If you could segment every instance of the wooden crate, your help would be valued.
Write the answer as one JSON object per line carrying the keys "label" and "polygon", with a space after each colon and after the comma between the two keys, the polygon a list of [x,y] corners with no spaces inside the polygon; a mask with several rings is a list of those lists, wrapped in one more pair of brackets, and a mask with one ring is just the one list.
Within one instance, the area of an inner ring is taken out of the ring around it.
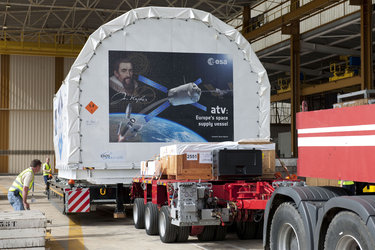
{"label": "wooden crate", "polygon": [[212,179],[212,164],[206,163],[199,163],[200,154],[197,154],[197,160],[187,160],[187,154],[182,155],[172,155],[166,156],[161,159],[162,165],[161,163],[162,169],[162,174],[168,176],[168,179],[176,179],[180,180],[193,179]]}
{"label": "wooden crate", "polygon": [[[275,156],[276,158],[275,150],[262,150],[262,178],[274,178],[275,170]],[[239,141],[238,144],[252,144],[256,145],[269,144],[273,144],[273,142],[258,140],[260,141]]]}
{"label": "wooden crate", "polygon": [[310,186],[339,186],[338,181],[339,180],[326,179],[318,178],[306,177],[306,184]]}
{"label": "wooden crate", "polygon": [[275,150],[262,150],[262,177],[265,178],[274,178],[275,170]]}
{"label": "wooden crate", "polygon": [[274,143],[267,140],[258,140],[254,141],[248,140],[242,140],[237,142],[239,143],[237,144],[252,144],[257,145],[268,144],[272,144]]}
{"label": "wooden crate", "polygon": [[[172,155],[166,156],[161,159],[161,166],[162,175],[166,176],[170,179],[177,179],[181,180],[192,179],[213,179],[212,172],[212,163],[199,163],[200,153],[197,160],[187,160],[187,154],[182,155]],[[262,174],[262,178],[274,178],[275,170],[275,150],[262,150],[262,167],[263,165]]]}

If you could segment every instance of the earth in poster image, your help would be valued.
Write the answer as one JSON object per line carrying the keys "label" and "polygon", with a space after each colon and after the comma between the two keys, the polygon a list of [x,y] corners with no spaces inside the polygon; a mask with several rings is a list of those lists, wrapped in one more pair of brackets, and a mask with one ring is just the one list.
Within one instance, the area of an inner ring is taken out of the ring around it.
{"label": "earth in poster image", "polygon": [[[163,118],[155,117],[146,123],[144,117],[146,116],[142,114],[133,114],[130,116],[136,120],[135,124],[142,126],[136,137],[136,140],[129,140],[129,142],[207,142],[203,137],[186,127],[172,121]],[[110,142],[117,142],[117,135],[118,127],[120,123],[126,124],[130,120],[125,118],[125,114],[109,114],[110,130]]]}

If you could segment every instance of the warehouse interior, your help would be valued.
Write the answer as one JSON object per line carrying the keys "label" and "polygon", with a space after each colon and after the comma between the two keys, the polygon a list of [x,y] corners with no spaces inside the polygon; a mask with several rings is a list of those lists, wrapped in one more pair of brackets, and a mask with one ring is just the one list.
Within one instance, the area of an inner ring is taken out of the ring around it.
{"label": "warehouse interior", "polygon": [[[237,30],[247,39],[266,70],[271,84],[270,124],[271,139],[276,145],[276,156],[282,158],[298,158],[298,143],[296,123],[296,113],[303,111],[330,109],[338,102],[337,95],[363,90],[374,89],[374,61],[373,56],[374,46],[373,35],[375,31],[373,25],[375,0],[193,0],[122,0],[118,1],[96,0],[0,0],[0,175],[16,175],[29,165],[31,159],[41,159],[50,158],[54,168],[55,157],[53,139],[53,99],[77,57],[90,35],[102,25],[133,9],[152,6],[192,8],[209,12]],[[218,245],[206,245],[207,249],[217,249]],[[82,242],[78,241],[78,245],[71,245],[71,249],[78,246],[82,248]],[[248,247],[241,243],[237,248]],[[94,218],[84,218],[87,223]],[[226,247],[237,243],[233,240]]]}
{"label": "warehouse interior", "polygon": [[1,39],[0,43],[1,63],[1,100],[0,173],[17,173],[27,162],[30,157],[39,157],[47,155],[53,159],[52,126],[52,99],[66,75],[88,36],[101,25],[133,8],[148,6],[165,6],[197,8],[211,13],[239,30],[248,39],[267,71],[272,85],[271,110],[272,137],[276,143],[281,133],[281,139],[279,153],[282,157],[296,157],[295,113],[300,110],[301,101],[306,100],[309,110],[330,108],[336,101],[337,93],[345,93],[363,89],[372,89],[373,76],[372,55],[372,22],[373,6],[371,1],[248,1],[243,0],[215,1],[135,1],[125,0],[118,3],[107,1],[20,1],[0,1]]}

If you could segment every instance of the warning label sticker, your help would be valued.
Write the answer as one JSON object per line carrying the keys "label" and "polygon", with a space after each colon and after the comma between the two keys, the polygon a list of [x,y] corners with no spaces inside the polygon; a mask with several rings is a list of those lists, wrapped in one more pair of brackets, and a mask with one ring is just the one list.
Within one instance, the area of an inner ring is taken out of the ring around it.
{"label": "warning label sticker", "polygon": [[95,103],[91,101],[85,108],[92,114],[98,109],[98,107]]}

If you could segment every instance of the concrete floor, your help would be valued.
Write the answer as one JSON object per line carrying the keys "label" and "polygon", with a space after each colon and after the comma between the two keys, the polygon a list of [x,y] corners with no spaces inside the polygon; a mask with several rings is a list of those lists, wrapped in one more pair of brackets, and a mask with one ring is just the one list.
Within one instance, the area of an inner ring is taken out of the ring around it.
{"label": "concrete floor", "polygon": [[[159,236],[148,236],[144,230],[138,230],[134,228],[131,209],[127,212],[128,218],[122,219],[113,219],[113,207],[109,206],[98,207],[97,211],[89,214],[85,214],[70,216],[64,215],[51,204],[43,193],[44,187],[42,176],[36,176],[34,196],[36,200],[33,204],[29,201],[31,209],[37,209],[45,213],[47,219],[52,220],[52,225],[47,226],[52,230],[51,234],[47,233],[47,239],[46,248],[49,249],[114,249],[173,249],[179,250],[184,249],[263,249],[261,240],[239,240],[235,234],[231,233],[227,235],[227,240],[218,242],[199,242],[196,237],[190,236],[187,243],[183,243],[165,244],[160,241]],[[11,211],[12,209],[7,199],[7,191],[16,176],[0,176],[0,211]]]}

